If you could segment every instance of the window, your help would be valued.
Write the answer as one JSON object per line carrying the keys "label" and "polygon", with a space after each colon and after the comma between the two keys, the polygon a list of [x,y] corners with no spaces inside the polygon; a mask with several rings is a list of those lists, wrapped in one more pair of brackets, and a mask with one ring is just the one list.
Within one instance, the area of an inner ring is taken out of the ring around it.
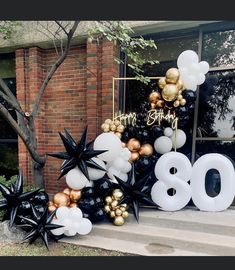
{"label": "window", "polygon": [[[161,33],[161,35],[149,35],[144,37],[149,37],[155,40],[158,47],[157,52],[149,51],[145,52],[146,55],[160,61],[160,64],[151,66],[146,64],[144,67],[144,76],[164,76],[166,71],[171,67],[177,67],[176,62],[177,58],[182,51],[189,49],[195,50],[201,59],[206,61],[210,64],[210,69],[205,82],[197,91],[197,99],[194,114],[194,123],[190,123],[190,127],[187,131],[187,144],[179,151],[185,154],[191,159],[192,163],[204,154],[214,152],[224,154],[235,162],[235,21],[230,22],[214,23],[185,31],[180,31],[172,33]],[[138,111],[139,105],[143,100],[147,100],[149,93],[158,86],[154,80],[147,86],[137,81],[127,81],[126,84],[124,105],[121,109],[125,111]],[[206,182],[210,183],[210,186],[219,186],[214,181],[218,181],[218,171],[212,171],[207,174]],[[131,70],[127,67],[126,72],[123,76],[129,77],[133,76]]]}
{"label": "window", "polygon": [[[8,178],[17,173],[18,167],[18,144],[17,135],[12,129],[6,120],[0,115],[0,130],[1,128],[0,137],[0,175],[4,175]],[[14,54],[4,54],[0,56],[0,75],[14,94],[16,94],[16,90],[15,67],[15,58]],[[9,109],[10,114],[16,119],[16,115],[13,110]],[[4,102],[1,99],[0,102]]]}

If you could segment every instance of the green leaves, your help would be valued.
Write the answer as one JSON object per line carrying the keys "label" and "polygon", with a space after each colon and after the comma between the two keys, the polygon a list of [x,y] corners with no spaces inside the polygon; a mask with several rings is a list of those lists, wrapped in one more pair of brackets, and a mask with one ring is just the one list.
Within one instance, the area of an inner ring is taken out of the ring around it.
{"label": "green leaves", "polygon": [[[151,48],[158,49],[154,41],[155,40],[145,40],[142,36],[138,37],[131,37],[134,33],[133,29],[129,27],[121,21],[96,21],[97,26],[91,29],[89,29],[88,34],[90,39],[93,40],[95,39],[98,40],[105,37],[109,41],[113,42],[119,46],[122,52],[124,52],[126,56],[126,60],[128,60],[128,66],[133,70],[135,75],[136,75],[136,79],[140,80],[146,84],[151,80],[143,76],[143,70],[142,68],[144,64],[149,64],[151,65],[159,63],[158,60],[148,59],[139,52],[146,49]],[[115,61],[119,64],[124,62],[120,59],[115,58]]]}
{"label": "green leaves", "polygon": [[0,21],[0,34],[1,34],[3,39],[6,40],[6,39],[10,39],[17,26],[21,25],[20,24],[19,22],[15,21]]}

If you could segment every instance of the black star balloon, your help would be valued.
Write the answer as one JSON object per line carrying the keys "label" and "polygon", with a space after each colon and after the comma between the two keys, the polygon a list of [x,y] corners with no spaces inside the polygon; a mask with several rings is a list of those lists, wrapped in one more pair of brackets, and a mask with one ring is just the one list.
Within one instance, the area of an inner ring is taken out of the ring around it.
{"label": "black star balloon", "polygon": [[120,187],[124,194],[124,196],[119,202],[119,204],[127,203],[131,206],[135,217],[138,223],[139,219],[139,208],[140,204],[145,204],[152,206],[157,206],[146,193],[148,189],[147,177],[145,177],[136,182],[135,176],[134,167],[132,164],[132,168],[128,175],[128,180],[125,182],[119,178],[115,176],[120,186]]}
{"label": "black star balloon", "polygon": [[51,230],[52,230],[63,227],[62,225],[52,224],[51,223],[56,211],[53,212],[49,214],[47,209],[46,207],[43,213],[38,212],[32,205],[32,217],[30,218],[22,216],[18,216],[22,219],[23,224],[17,226],[19,227],[26,230],[28,232],[27,234],[22,241],[22,242],[29,241],[29,244],[32,244],[36,239],[40,237],[43,241],[48,250],[49,250],[48,242],[48,238],[50,238],[56,241],[60,238],[52,234]]}
{"label": "black star balloon", "polygon": [[39,188],[38,190],[30,191],[23,193],[23,176],[21,171],[20,171],[15,184],[12,184],[10,188],[0,183],[0,190],[4,198],[0,201],[0,209],[4,209],[7,210],[3,220],[7,219],[11,220],[9,224],[11,228],[13,224],[14,223],[19,210],[23,202],[29,202],[32,197],[37,193],[39,192]]}
{"label": "black star balloon", "polygon": [[59,132],[59,134],[64,145],[66,152],[50,153],[48,153],[48,155],[56,158],[63,159],[65,160],[61,167],[61,171],[62,171],[58,179],[65,175],[72,169],[78,166],[79,168],[89,181],[89,176],[87,167],[91,167],[92,168],[101,170],[106,171],[106,170],[93,161],[92,158],[103,153],[107,151],[108,150],[93,150],[91,146],[93,142],[86,144],[87,128],[87,126],[83,133],[79,142],[77,144],[75,141],[65,128],[65,136],[63,135]]}

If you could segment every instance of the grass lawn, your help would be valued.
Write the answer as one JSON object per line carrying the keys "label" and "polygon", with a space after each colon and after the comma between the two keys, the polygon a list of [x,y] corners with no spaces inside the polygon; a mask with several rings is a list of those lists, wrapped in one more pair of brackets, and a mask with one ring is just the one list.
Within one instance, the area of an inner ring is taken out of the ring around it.
{"label": "grass lawn", "polygon": [[26,244],[28,243],[22,244],[18,244],[0,243],[0,256],[131,256],[127,253],[123,253],[115,251],[109,251],[101,249],[95,248],[82,247],[77,245],[70,244],[58,242],[51,242],[49,246],[50,250],[48,252],[44,245],[39,241],[34,244],[30,245]]}

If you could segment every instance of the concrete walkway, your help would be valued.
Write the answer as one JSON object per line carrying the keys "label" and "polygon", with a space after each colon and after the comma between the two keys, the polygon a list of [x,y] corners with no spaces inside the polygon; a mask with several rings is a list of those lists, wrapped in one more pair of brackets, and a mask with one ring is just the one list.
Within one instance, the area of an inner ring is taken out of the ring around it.
{"label": "concrete walkway", "polygon": [[195,208],[190,208],[186,208],[177,212],[165,212],[157,210],[145,209],[141,209],[139,225],[135,220],[133,216],[128,217],[127,222],[122,226],[116,226],[111,223],[104,223],[93,225],[92,231],[89,235],[63,238],[61,241],[85,246],[101,248],[109,250],[115,250],[139,255],[150,256],[214,256],[218,255],[225,256],[235,256],[235,209],[231,208],[222,212],[202,212]]}

